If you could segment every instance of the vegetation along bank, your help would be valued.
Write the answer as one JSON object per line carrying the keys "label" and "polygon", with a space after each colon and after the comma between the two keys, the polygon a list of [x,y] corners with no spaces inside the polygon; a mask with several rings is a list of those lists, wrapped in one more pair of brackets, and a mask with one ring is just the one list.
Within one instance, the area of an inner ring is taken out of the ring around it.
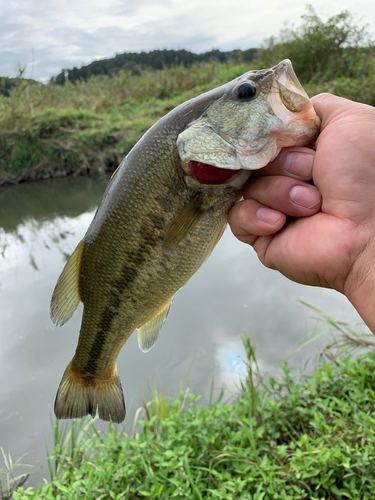
{"label": "vegetation along bank", "polygon": [[160,118],[180,103],[233,79],[249,70],[270,67],[285,58],[291,58],[297,75],[310,95],[327,91],[375,106],[375,61],[374,42],[366,33],[366,26],[359,24],[347,10],[323,21],[309,6],[299,28],[284,28],[277,38],[271,37],[262,48],[228,52],[213,51],[196,57],[187,51],[157,51],[147,54],[123,54],[109,60],[97,61],[79,69],[64,70],[46,85],[21,78],[0,81],[0,185],[29,180],[114,170],[140,137]]}
{"label": "vegetation along bank", "polygon": [[371,345],[370,351],[357,357],[334,358],[330,361],[316,366],[315,375],[298,381],[285,363],[282,378],[264,383],[259,376],[254,351],[248,338],[244,339],[247,356],[246,364],[247,370],[238,398],[230,404],[223,401],[222,395],[216,403],[203,407],[187,389],[176,399],[167,398],[164,394],[153,393],[149,405],[144,401],[144,420],[135,419],[132,437],[127,436],[120,427],[110,425],[107,433],[100,433],[89,420],[74,422],[69,431],[61,423],[55,422],[55,447],[49,460],[51,480],[34,488],[16,485],[23,478],[17,478],[7,492],[4,484],[0,497],[18,500],[77,499],[96,500],[176,499],[193,500],[301,500],[305,499],[334,500],[342,499],[373,500],[375,493],[375,357],[373,337],[355,336],[348,328],[336,343],[354,342],[356,346]]}

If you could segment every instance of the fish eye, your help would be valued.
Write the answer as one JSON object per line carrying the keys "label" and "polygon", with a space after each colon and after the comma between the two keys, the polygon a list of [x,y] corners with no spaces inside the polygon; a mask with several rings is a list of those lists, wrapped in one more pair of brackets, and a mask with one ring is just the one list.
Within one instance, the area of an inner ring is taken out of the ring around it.
{"label": "fish eye", "polygon": [[257,92],[257,88],[254,84],[250,82],[245,82],[247,83],[242,83],[237,89],[237,95],[240,99],[245,100],[251,100],[256,96]]}

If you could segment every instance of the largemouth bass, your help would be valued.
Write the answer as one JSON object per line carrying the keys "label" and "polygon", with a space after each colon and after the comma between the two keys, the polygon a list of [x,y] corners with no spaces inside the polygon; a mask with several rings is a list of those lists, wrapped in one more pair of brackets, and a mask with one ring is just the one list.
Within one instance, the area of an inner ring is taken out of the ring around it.
{"label": "largemouth bass", "polygon": [[259,169],[275,158],[282,147],[311,144],[318,136],[320,122],[309,99],[294,73],[290,61],[286,60],[269,70],[250,71],[230,82],[178,106],[155,124],[127,155],[113,175],[100,203],[90,227],[65,266],[55,288],[51,303],[51,318],[59,326],[69,320],[80,303],[85,303],[77,349],[62,378],[55,401],[55,413],[58,418],[75,418],[98,412],[101,419],[122,422],[125,416],[125,403],[116,365],[118,354],[128,338],[137,328],[139,347],[147,352],[155,343],[169,310],[174,295],[200,267],[209,256],[225,229],[228,211],[241,198],[241,191],[253,169]]}

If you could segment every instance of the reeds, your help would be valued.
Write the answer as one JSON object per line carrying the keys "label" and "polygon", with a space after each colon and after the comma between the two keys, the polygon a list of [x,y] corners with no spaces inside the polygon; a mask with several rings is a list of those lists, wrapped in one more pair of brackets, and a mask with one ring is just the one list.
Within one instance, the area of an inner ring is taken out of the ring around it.
{"label": "reeds", "polygon": [[4,469],[0,470],[0,500],[10,500],[12,497],[14,491],[18,488],[23,486],[29,477],[29,473],[22,473],[18,474],[16,471],[17,468],[22,467],[28,467],[32,468],[33,466],[26,464],[21,463],[21,460],[25,457],[21,457],[14,462],[13,461],[10,454],[5,452],[2,447],[0,447],[4,463]]}

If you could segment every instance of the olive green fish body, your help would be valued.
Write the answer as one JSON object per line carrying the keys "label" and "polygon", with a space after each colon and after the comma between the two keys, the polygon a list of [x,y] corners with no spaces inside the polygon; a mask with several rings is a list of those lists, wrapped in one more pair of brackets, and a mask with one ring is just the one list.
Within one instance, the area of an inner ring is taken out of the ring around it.
{"label": "olive green fish body", "polygon": [[[169,164],[163,162],[164,175],[153,175],[156,169],[150,171],[150,175],[142,177],[142,184],[135,182],[129,189],[128,169],[116,175],[108,189],[108,197],[115,190],[127,190],[126,199],[120,199],[107,218],[97,227],[95,220],[85,236],[85,244],[80,271],[80,288],[85,305],[79,342],[74,359],[74,366],[91,376],[96,377],[113,365],[122,346],[135,329],[150,320],[163,305],[172,298],[176,291],[181,288],[203,263],[209,254],[220,231],[226,222],[227,211],[241,195],[238,189],[227,190],[220,196],[217,189],[207,190],[200,194],[198,207],[207,212],[196,226],[179,244],[168,250],[162,248],[169,228],[175,219],[194,198],[196,192],[189,193],[181,174],[176,174],[177,168],[169,156]],[[148,184],[150,188],[145,191],[144,186]],[[105,342],[108,335],[110,342]]]}
{"label": "olive green fish body", "polygon": [[57,283],[51,302],[51,317],[59,325],[64,324],[72,315],[80,302],[84,303],[82,323],[76,352],[61,381],[55,403],[55,412],[58,418],[73,418],[96,413],[98,408],[100,418],[120,422],[125,418],[125,406],[120,381],[117,374],[116,361],[121,348],[134,330],[138,329],[138,341],[142,350],[148,351],[155,342],[166,317],[174,295],[200,267],[210,254],[225,228],[228,211],[240,197],[242,188],[252,170],[266,165],[278,152],[282,146],[295,144],[306,145],[316,138],[319,126],[311,104],[295,76],[289,61],[284,61],[273,69],[250,72],[237,79],[179,106],[154,125],[128,154],[112,177],[87,233],[66,265]]}

